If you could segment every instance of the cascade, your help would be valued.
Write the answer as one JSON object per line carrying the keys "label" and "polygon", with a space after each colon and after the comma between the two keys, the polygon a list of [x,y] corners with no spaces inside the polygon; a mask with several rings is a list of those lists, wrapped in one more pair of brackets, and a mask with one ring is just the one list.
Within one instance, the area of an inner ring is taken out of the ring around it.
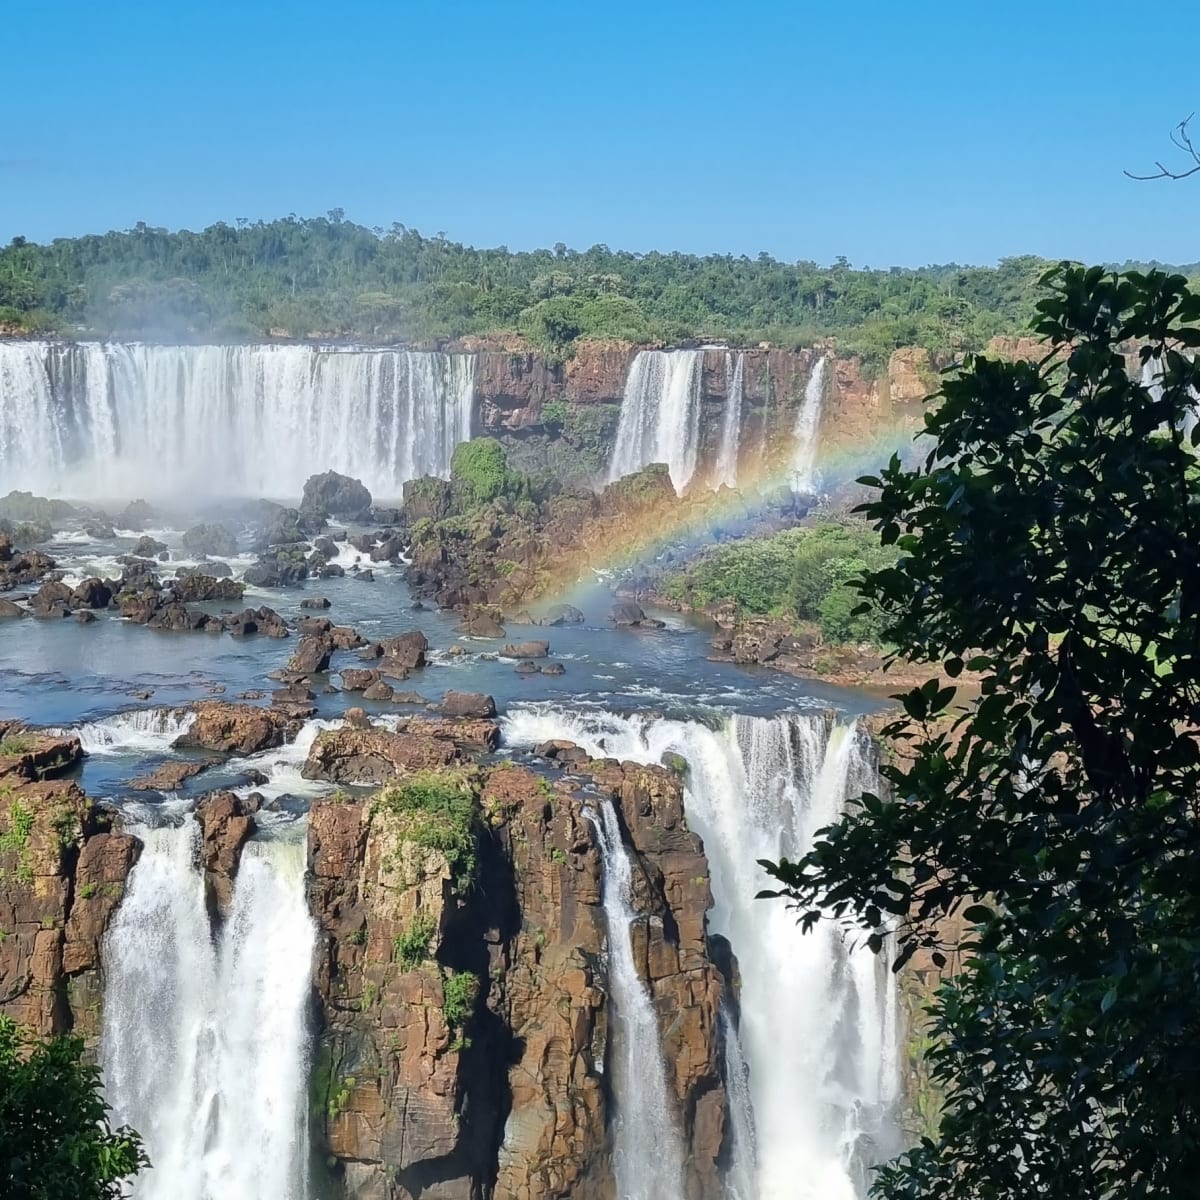
{"label": "cascade", "polygon": [[608,479],[614,481],[654,463],[667,463],[675,489],[681,492],[693,475],[697,464],[703,351],[698,350],[638,351],[626,380],[617,434]]}
{"label": "cascade", "polygon": [[631,864],[622,842],[619,823],[611,801],[605,798],[589,816],[597,834],[603,869],[603,904],[608,932],[609,986],[615,1009],[615,1094],[618,1098],[614,1130],[614,1169],[618,1195],[624,1200],[678,1200],[682,1195],[682,1151],[670,1101],[652,999],[635,966],[630,927],[636,916],[632,907]]}
{"label": "cascade", "polygon": [[197,866],[199,827],[190,815],[181,826],[136,829],[145,846],[105,942],[106,985],[100,1050],[107,1097],[116,1121],[140,1130],[153,1166],[135,1182],[135,1200],[307,1200],[306,1076],[307,1068],[305,1014],[315,930],[304,899],[304,841],[252,841],[244,848],[228,918],[214,942],[205,905],[203,877]]}
{"label": "cascade", "polygon": [[741,1200],[852,1200],[864,1194],[869,1165],[894,1151],[890,1114],[896,1095],[895,987],[882,962],[827,921],[805,936],[784,904],[753,899],[768,881],[757,860],[800,856],[812,845],[816,832],[836,818],[848,798],[874,780],[869,741],[854,725],[832,724],[821,714],[789,714],[771,718],[736,716],[715,730],[699,722],[564,709],[545,704],[512,709],[505,719],[505,741],[511,745],[528,745],[553,738],[568,738],[595,755],[658,763],[667,751],[681,755],[689,764],[685,800],[689,827],[702,838],[709,863],[714,900],[708,928],[730,940],[741,976],[740,1017],[734,1052],[725,1054],[735,1145],[729,1185]]}
{"label": "cascade", "polygon": [[792,488],[794,492],[811,493],[815,491],[817,480],[815,471],[820,421],[825,395],[825,382],[828,360],[824,357],[818,357],[813,364],[798,413],[795,428],[795,445],[792,464]]}
{"label": "cascade", "polygon": [[73,734],[79,737],[82,749],[90,755],[122,754],[139,752],[145,755],[168,752],[174,740],[190,729],[196,718],[196,712],[184,709],[153,708],[134,710],[83,724],[76,729],[58,731],[65,735]]}
{"label": "cascade", "polygon": [[738,353],[735,360],[732,353],[726,352],[725,359],[726,381],[726,399],[720,445],[714,478],[714,488],[723,485],[737,487],[743,396],[744,354]]}
{"label": "cascade", "polygon": [[156,480],[171,494],[297,498],[308,475],[330,469],[359,477],[378,498],[397,499],[404,481],[427,474],[448,476],[453,447],[471,436],[474,413],[474,355],[389,350],[333,349],[302,345],[196,346],[0,341],[0,476],[8,487],[26,488],[42,494],[110,499],[154,492]]}

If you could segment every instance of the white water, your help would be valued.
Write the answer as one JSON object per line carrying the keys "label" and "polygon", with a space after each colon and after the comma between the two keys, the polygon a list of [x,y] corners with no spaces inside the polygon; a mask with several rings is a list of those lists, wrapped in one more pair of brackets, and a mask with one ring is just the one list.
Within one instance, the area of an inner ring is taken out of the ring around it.
{"label": "white water", "polygon": [[638,351],[626,380],[618,429],[608,479],[614,481],[654,463],[666,463],[676,490],[681,493],[695,472],[699,446],[700,395],[704,351],[696,350]]}
{"label": "white water", "polygon": [[744,355],[740,353],[735,358],[727,351],[725,358],[726,380],[726,397],[720,445],[713,483],[716,488],[723,484],[734,488],[737,484],[743,397]]}
{"label": "white water", "polygon": [[614,1127],[614,1169],[618,1195],[624,1200],[675,1200],[682,1195],[682,1149],[661,1051],[658,1024],[650,995],[635,966],[630,928],[637,915],[632,906],[631,868],[612,801],[604,799],[589,817],[596,831],[603,863],[603,904],[608,932],[608,982],[615,1009],[614,1034],[614,1094],[620,1097]]}
{"label": "white water", "polygon": [[201,874],[196,865],[198,826],[190,816],[181,826],[138,830],[146,845],[105,942],[106,985],[101,1047],[106,1095],[117,1120],[140,1130],[153,1166],[139,1178],[132,1193],[136,1200],[307,1200],[306,1074],[306,1008],[315,931],[304,900],[304,841],[250,842],[243,853],[229,916],[215,944],[210,933]]}
{"label": "white water", "polygon": [[89,755],[106,755],[167,753],[175,740],[189,729],[196,719],[196,714],[188,709],[150,708],[134,710],[84,724],[73,730],[63,730],[79,737],[83,750]]}
{"label": "white water", "polygon": [[826,389],[827,358],[818,356],[813,364],[795,425],[795,444],[792,463],[792,488],[796,493],[813,493],[817,487],[816,466],[820,421]]}
{"label": "white water", "polygon": [[386,350],[335,350],[304,346],[160,346],[114,343],[59,344],[40,341],[0,342],[0,477],[7,488],[26,488],[41,494],[104,498],[151,495],[298,497],[309,474],[332,469],[360,478],[377,498],[397,499],[404,481],[427,474],[448,476],[453,447],[472,436],[475,356]]}
{"label": "white water", "polygon": [[[555,737],[572,739],[593,754],[657,763],[667,751],[683,755],[690,767],[685,798],[689,827],[703,839],[715,898],[708,928],[730,939],[741,974],[739,1046],[748,1074],[748,1112],[737,1113],[737,1080],[729,1089],[737,1141],[730,1184],[746,1200],[852,1200],[862,1194],[866,1165],[891,1153],[889,1107],[895,1097],[896,1033],[893,984],[884,978],[886,966],[862,946],[848,946],[836,924],[824,922],[806,936],[782,902],[755,901],[755,894],[770,882],[756,861],[800,856],[812,845],[816,831],[836,819],[846,800],[874,777],[863,738],[854,726],[830,726],[822,715],[792,714],[770,719],[737,716],[716,731],[700,723],[565,710],[546,705],[512,710],[505,720],[505,738],[510,745],[527,745]],[[747,1197],[737,1185],[738,1179],[755,1181]]]}

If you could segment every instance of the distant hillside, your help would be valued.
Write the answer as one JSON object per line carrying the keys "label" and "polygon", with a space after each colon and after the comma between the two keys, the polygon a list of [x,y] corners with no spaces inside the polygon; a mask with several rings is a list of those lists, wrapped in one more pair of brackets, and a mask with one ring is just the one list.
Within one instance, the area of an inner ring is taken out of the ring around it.
{"label": "distant hillside", "polygon": [[783,263],[764,253],[755,258],[613,251],[601,245],[579,253],[564,246],[529,252],[472,248],[396,224],[387,230],[357,226],[336,210],[324,217],[214,225],[198,233],[147,227],[36,244],[17,238],[0,252],[0,326],[12,332],[86,332],[108,335],[234,340],[258,337],[351,337],[380,342],[432,340],[474,334],[518,334],[551,357],[568,358],[578,338],[610,338],[642,343],[712,337],[798,346],[831,337],[875,367],[899,346],[924,346],[939,357],[981,347],[992,335],[1022,332],[1033,314],[1037,280],[1047,263],[1032,256],[1005,259],[995,268],[944,266],[887,270],[853,269],[843,259],[826,268],[811,262]]}

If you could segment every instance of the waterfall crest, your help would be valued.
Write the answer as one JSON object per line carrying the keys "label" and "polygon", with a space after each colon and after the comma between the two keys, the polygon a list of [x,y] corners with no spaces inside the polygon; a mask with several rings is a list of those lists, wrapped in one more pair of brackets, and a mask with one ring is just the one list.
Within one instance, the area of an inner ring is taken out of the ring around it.
{"label": "waterfall crest", "polygon": [[453,447],[471,436],[474,413],[474,355],[388,350],[331,349],[302,345],[196,346],[0,341],[0,474],[6,485],[44,494],[106,499],[154,493],[156,480],[169,493],[297,498],[308,475],[330,469],[359,477],[378,498],[398,498],[403,482],[426,474],[448,476]]}
{"label": "waterfall crest", "polygon": [[682,1195],[683,1154],[667,1083],[653,1001],[635,966],[630,926],[636,915],[632,906],[631,868],[612,801],[605,798],[589,816],[596,831],[603,867],[603,903],[608,931],[609,986],[615,1009],[615,1093],[619,1098],[614,1128],[614,1169],[618,1195],[625,1200],[674,1200]]}
{"label": "waterfall crest", "polygon": [[135,1200],[307,1200],[306,1074],[307,1066],[305,1016],[315,929],[306,907],[303,882],[305,848],[302,841],[251,841],[244,849],[229,915],[215,942],[209,928],[202,875],[197,866],[199,827],[190,815],[181,826],[137,830],[145,845],[105,943],[106,985],[100,1050],[107,1097],[117,1120],[140,1130],[153,1165],[134,1185]]}
{"label": "waterfall crest", "polygon": [[610,482],[636,472],[653,463],[667,463],[675,489],[681,493],[694,474],[698,457],[703,351],[699,350],[638,351],[627,377],[609,475]]}
{"label": "waterfall crest", "polygon": [[812,366],[802,402],[797,414],[794,437],[795,441],[792,464],[792,488],[796,493],[813,493],[817,487],[816,463],[820,422],[825,395],[825,383],[827,368],[827,358],[817,357]]}
{"label": "waterfall crest", "polygon": [[709,863],[714,900],[708,928],[730,940],[742,976],[736,1051],[726,1051],[726,1072],[742,1072],[727,1083],[736,1145],[729,1183],[741,1200],[853,1200],[865,1194],[868,1166],[892,1153],[891,1106],[896,1096],[895,982],[887,977],[887,965],[861,945],[850,945],[834,922],[823,922],[811,933],[802,935],[786,906],[753,899],[768,881],[757,860],[800,857],[812,845],[817,831],[835,820],[847,800],[875,779],[869,741],[855,725],[835,724],[822,714],[787,714],[772,718],[736,716],[715,730],[702,723],[541,706],[512,709],[504,722],[510,746],[566,737],[598,756],[659,763],[667,751],[681,755],[689,764],[685,798],[688,826],[702,838]]}
{"label": "waterfall crest", "polygon": [[743,397],[744,355],[739,353],[734,357],[730,352],[726,352],[725,359],[726,387],[726,400],[723,418],[721,440],[713,482],[715,487],[726,486],[733,487],[737,486]]}

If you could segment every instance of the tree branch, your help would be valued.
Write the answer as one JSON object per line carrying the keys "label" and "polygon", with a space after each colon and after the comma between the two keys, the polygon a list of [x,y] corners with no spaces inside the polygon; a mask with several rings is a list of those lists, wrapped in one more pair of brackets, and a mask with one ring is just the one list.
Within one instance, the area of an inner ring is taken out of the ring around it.
{"label": "tree branch", "polygon": [[1142,175],[1133,173],[1127,170],[1123,172],[1129,178],[1140,181],[1153,180],[1166,178],[1176,180],[1183,179],[1200,172],[1200,155],[1195,146],[1188,131],[1188,125],[1196,113],[1192,113],[1171,130],[1170,138],[1173,144],[1189,156],[1195,165],[1185,170],[1177,171],[1170,170],[1161,162],[1155,161],[1156,173]]}

